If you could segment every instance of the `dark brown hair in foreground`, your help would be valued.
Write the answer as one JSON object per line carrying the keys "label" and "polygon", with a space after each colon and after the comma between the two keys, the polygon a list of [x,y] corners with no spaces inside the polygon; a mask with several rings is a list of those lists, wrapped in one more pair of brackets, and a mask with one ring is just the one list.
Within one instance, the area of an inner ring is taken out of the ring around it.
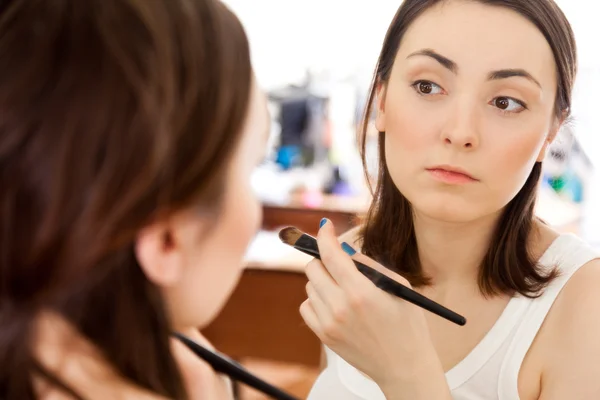
{"label": "dark brown hair in foreground", "polygon": [[13,0],[1,2],[0,17],[0,398],[26,400],[36,398],[30,379],[34,373],[48,375],[32,356],[34,322],[41,309],[53,309],[94,343],[119,373],[136,385],[173,399],[187,398],[180,375],[169,349],[169,324],[158,289],[147,280],[134,258],[133,245],[136,233],[153,219],[194,204],[217,212],[228,163],[238,141],[248,106],[252,76],[247,38],[237,18],[217,0]]}

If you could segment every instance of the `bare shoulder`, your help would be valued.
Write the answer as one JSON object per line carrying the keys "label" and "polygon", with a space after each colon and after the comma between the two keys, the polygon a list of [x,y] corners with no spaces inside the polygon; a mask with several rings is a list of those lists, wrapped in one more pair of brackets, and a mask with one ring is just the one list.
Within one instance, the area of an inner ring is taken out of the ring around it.
{"label": "bare shoulder", "polygon": [[571,277],[554,303],[541,332],[544,337],[542,347],[546,350],[542,370],[542,395],[539,399],[580,398],[600,398],[600,382],[597,377],[600,376],[600,340],[600,289],[600,259],[595,259],[583,266]]}
{"label": "bare shoulder", "polygon": [[357,250],[361,248],[361,245],[359,235],[359,231],[363,227],[359,225],[341,234],[338,238],[340,242],[346,242]]}
{"label": "bare shoulder", "polygon": [[594,310],[599,311],[600,303],[600,291],[598,290],[600,283],[600,259],[593,259],[576,271],[566,284],[556,301],[556,316],[564,318],[573,318],[569,314],[585,310]]}
{"label": "bare shoulder", "polygon": [[600,274],[600,259],[594,259],[583,266],[571,277],[557,298],[552,308],[548,317],[553,319],[553,327],[561,334],[556,337],[557,341],[566,334],[575,335],[582,337],[591,330],[599,331],[594,334],[595,338],[600,337],[600,314]]}

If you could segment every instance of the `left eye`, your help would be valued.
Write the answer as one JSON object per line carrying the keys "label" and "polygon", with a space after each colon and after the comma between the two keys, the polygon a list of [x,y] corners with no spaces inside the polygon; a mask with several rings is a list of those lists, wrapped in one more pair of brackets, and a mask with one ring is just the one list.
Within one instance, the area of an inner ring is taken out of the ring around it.
{"label": "left eye", "polygon": [[519,112],[525,109],[525,107],[523,103],[519,101],[509,97],[498,97],[491,101],[491,105],[495,106],[503,111],[510,112]]}

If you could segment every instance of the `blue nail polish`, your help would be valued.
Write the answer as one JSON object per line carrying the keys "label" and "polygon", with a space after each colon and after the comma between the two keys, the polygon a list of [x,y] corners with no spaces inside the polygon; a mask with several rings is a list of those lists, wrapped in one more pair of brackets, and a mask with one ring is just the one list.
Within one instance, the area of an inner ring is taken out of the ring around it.
{"label": "blue nail polish", "polygon": [[319,228],[321,228],[326,224],[327,220],[328,219],[325,218],[321,219],[319,226]]}
{"label": "blue nail polish", "polygon": [[345,252],[349,255],[352,256],[357,253],[356,252],[352,247],[345,242],[344,241],[341,245],[342,248],[344,252]]}

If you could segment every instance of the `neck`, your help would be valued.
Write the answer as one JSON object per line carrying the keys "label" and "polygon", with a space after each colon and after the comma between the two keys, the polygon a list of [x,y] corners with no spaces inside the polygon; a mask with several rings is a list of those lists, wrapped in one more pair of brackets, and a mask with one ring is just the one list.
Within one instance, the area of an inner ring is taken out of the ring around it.
{"label": "neck", "polygon": [[476,286],[481,262],[488,249],[494,229],[499,217],[497,214],[487,216],[474,221],[466,222],[451,222],[436,220],[415,212],[414,227],[422,269],[425,275],[432,279],[432,283],[435,287],[450,285],[463,285]]}

